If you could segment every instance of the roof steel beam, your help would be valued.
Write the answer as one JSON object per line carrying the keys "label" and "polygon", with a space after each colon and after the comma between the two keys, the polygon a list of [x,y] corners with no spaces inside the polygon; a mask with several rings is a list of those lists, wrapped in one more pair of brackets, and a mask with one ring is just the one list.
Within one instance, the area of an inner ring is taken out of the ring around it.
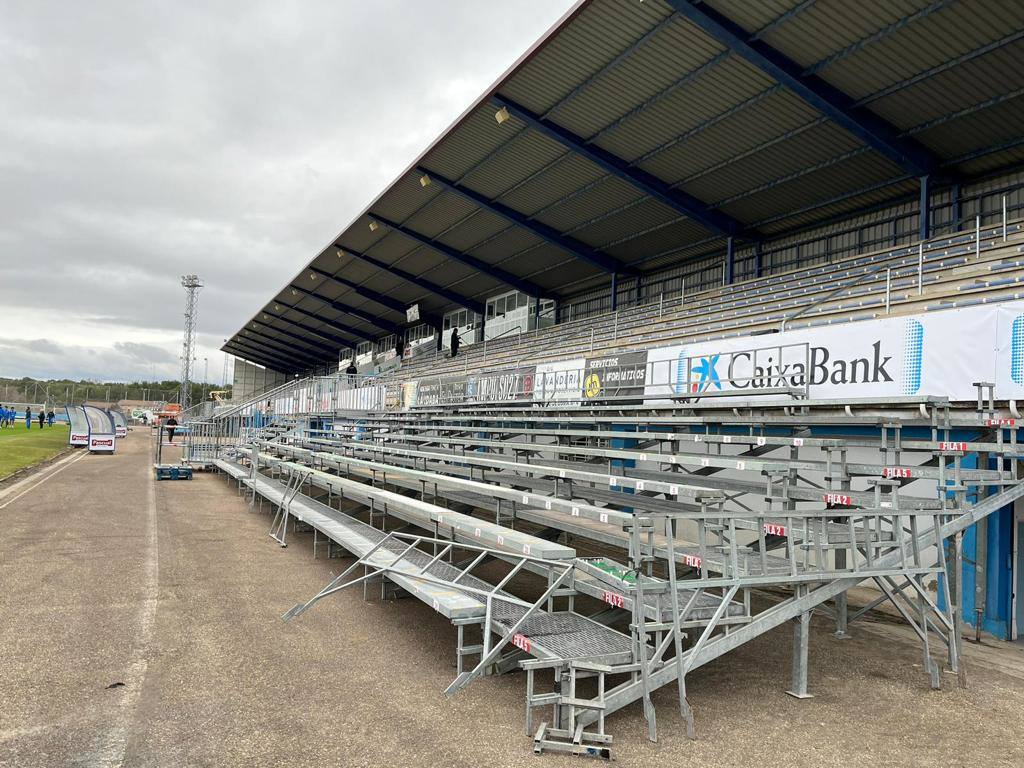
{"label": "roof steel beam", "polygon": [[488,263],[474,256],[461,252],[454,248],[404,226],[381,217],[371,212],[368,216],[390,229],[439,252],[452,259],[468,266],[483,274],[493,278],[521,292],[536,298],[549,298],[553,295],[531,281],[519,277],[497,266]]}
{"label": "roof steel beam", "polygon": [[485,307],[483,303],[470,298],[392,265],[387,264],[374,257],[358,252],[335,243],[337,250],[344,254],[366,262],[378,268],[450,301],[478,314],[484,315]]}
{"label": "roof steel beam", "polygon": [[320,301],[343,313],[352,315],[389,332],[399,334],[403,332],[403,327],[390,321],[332,299],[328,299],[291,283],[288,287],[293,290]]}
{"label": "roof steel beam", "polygon": [[233,340],[228,344],[232,344],[236,348],[241,350],[253,360],[263,364],[286,365],[294,368],[309,364],[292,357],[288,357],[280,353],[265,347],[258,346],[256,341],[249,342],[243,338]]}
{"label": "roof steel beam", "polygon": [[531,218],[524,214],[467,187],[420,166],[416,170],[431,180],[471,202],[494,213],[529,231],[536,236],[572,254],[578,258],[608,273],[631,276],[635,275],[638,271],[613,257],[593,248],[573,237],[563,234],[553,227]]}
{"label": "roof steel beam", "polygon": [[402,302],[360,285],[352,281],[315,267],[309,266],[310,272],[349,288],[362,296],[391,310],[400,313],[404,318],[407,307]]}
{"label": "roof steel beam", "polygon": [[272,330],[289,337],[311,348],[309,349],[292,347],[287,340],[278,339],[258,331],[249,330],[250,334],[261,336],[266,343],[271,343],[282,347],[287,355],[298,354],[313,360],[336,359],[341,346],[319,344],[305,339],[300,336],[277,328]]}
{"label": "roof steel beam", "polygon": [[301,336],[281,329],[273,328],[261,323],[261,327],[269,328],[285,336],[289,337],[311,349],[297,348],[291,346],[287,339],[283,339],[269,335],[261,331],[248,327],[242,332],[248,335],[261,337],[265,342],[281,347],[283,351],[289,354],[303,355],[317,360],[320,353],[337,352],[336,348],[305,339]]}
{"label": "roof steel beam", "polygon": [[706,204],[691,195],[676,189],[654,175],[633,166],[621,158],[585,140],[581,137],[505,97],[494,95],[491,100],[531,127],[543,133],[571,151],[581,155],[611,174],[629,183],[646,194],[714,232],[724,235],[740,235],[745,229],[744,225],[726,214],[712,209]]}
{"label": "roof steel beam", "polygon": [[[296,320],[284,316],[280,314],[263,312],[263,314],[271,316],[275,319],[287,324],[289,326],[333,344],[340,346],[353,346],[359,343],[358,340],[352,340],[344,338],[322,331],[316,329]],[[309,313],[313,318],[316,315]]]}
{"label": "roof steel beam", "polygon": [[244,355],[246,359],[276,371],[294,371],[307,365],[306,362],[298,362],[293,358],[289,358],[276,354],[272,354],[263,349],[235,341],[227,342],[226,348],[237,350],[238,354]]}
{"label": "roof steel beam", "polygon": [[280,312],[292,311],[322,323],[329,325],[330,327],[364,341],[373,341],[373,338],[360,332],[356,331],[327,318],[320,316],[296,306],[277,300],[271,305],[275,308],[273,314],[290,323],[307,331],[332,340],[340,340],[348,344],[355,344],[359,341],[352,341],[316,330],[289,318],[284,317]]}
{"label": "roof steel beam", "polygon": [[[373,301],[389,308],[405,317],[408,306],[402,302],[338,276],[311,266],[311,271],[325,278],[349,287],[358,293]],[[421,319],[428,324],[440,326],[440,318],[425,312],[421,314]]]}
{"label": "roof steel beam", "polygon": [[912,140],[900,137],[896,128],[867,110],[854,107],[854,99],[817,76],[805,74],[801,66],[767,44],[750,36],[742,27],[706,4],[698,4],[689,0],[665,0],[675,11],[733,52],[773,78],[811,106],[899,166],[914,175],[935,175],[939,170],[939,160],[923,146]]}

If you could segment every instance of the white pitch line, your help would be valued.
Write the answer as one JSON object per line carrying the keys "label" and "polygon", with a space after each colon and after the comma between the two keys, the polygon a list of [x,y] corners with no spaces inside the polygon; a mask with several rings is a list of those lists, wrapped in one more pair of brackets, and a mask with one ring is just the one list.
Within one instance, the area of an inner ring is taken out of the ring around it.
{"label": "white pitch line", "polygon": [[155,482],[151,476],[147,485],[148,516],[147,546],[143,577],[143,592],[136,618],[135,644],[128,659],[116,718],[106,738],[106,743],[99,751],[96,764],[105,768],[122,768],[131,728],[148,669],[148,659],[158,605],[159,591],[159,566],[158,533],[155,492]]}
{"label": "white pitch line", "polygon": [[[65,469],[72,464],[78,461],[88,454],[83,452],[69,459],[62,460],[63,462],[58,468],[44,476],[35,483],[1,504],[0,505],[0,510],[5,508],[23,496],[41,485]],[[10,489],[8,489],[8,493],[12,492],[23,483],[33,480],[35,478],[28,478]]]}

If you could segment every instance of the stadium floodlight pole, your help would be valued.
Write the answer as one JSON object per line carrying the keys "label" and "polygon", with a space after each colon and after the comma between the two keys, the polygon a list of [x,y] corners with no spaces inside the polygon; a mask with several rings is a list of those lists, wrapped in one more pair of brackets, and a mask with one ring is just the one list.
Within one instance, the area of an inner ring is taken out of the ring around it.
{"label": "stadium floodlight pole", "polygon": [[195,347],[196,326],[198,309],[197,300],[198,294],[204,285],[202,280],[195,274],[181,276],[181,284],[186,293],[184,333],[182,350],[181,387],[179,400],[182,411],[186,411],[191,403],[191,390],[192,366]]}

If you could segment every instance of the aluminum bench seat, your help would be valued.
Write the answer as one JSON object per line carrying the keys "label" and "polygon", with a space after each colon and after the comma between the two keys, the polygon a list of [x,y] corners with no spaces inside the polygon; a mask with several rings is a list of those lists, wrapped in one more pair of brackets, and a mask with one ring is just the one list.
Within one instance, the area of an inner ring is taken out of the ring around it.
{"label": "aluminum bench seat", "polygon": [[[289,503],[289,512],[356,556],[365,558],[387,535],[375,528],[335,510],[302,494],[298,494]],[[387,573],[389,579],[449,619],[483,617],[486,607],[483,602],[455,589],[428,583],[413,577],[425,563],[416,564],[415,559],[406,558]],[[253,478],[246,478],[242,483],[274,504],[281,504],[285,497],[287,487],[277,480],[258,474]],[[370,556],[373,565],[389,566],[396,558],[392,547],[379,549]],[[429,555],[423,554],[429,562]]]}

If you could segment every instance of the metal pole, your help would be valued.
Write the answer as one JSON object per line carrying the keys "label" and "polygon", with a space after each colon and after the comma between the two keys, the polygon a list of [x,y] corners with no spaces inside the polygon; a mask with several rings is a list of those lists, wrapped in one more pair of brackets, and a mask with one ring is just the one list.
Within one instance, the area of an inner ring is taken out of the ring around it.
{"label": "metal pole", "polygon": [[681,282],[680,308],[684,307],[686,284],[685,277],[681,277]]}
{"label": "metal pole", "polygon": [[885,309],[887,316],[890,312],[890,304],[891,282],[891,274],[892,270],[891,267],[886,269],[886,286],[885,305]]}
{"label": "metal pole", "polygon": [[1002,197],[1002,240],[1005,242],[1007,239],[1007,199],[1004,194]]}
{"label": "metal pole", "polygon": [[929,175],[920,176],[919,183],[920,188],[919,207],[919,239],[926,240],[930,237],[930,206]]}
{"label": "metal pole", "polygon": [[734,280],[734,262],[735,258],[734,239],[731,235],[727,239],[727,247],[724,267],[725,271],[724,278],[724,283],[729,286]]}
{"label": "metal pole", "polygon": [[975,254],[976,258],[980,258],[980,219],[981,217],[979,213],[976,217],[975,238]]}
{"label": "metal pole", "polygon": [[918,295],[923,294],[923,242],[919,243],[918,266]]}
{"label": "metal pole", "polygon": [[592,356],[594,349],[594,330],[592,326],[591,330],[590,339],[590,353]]}

